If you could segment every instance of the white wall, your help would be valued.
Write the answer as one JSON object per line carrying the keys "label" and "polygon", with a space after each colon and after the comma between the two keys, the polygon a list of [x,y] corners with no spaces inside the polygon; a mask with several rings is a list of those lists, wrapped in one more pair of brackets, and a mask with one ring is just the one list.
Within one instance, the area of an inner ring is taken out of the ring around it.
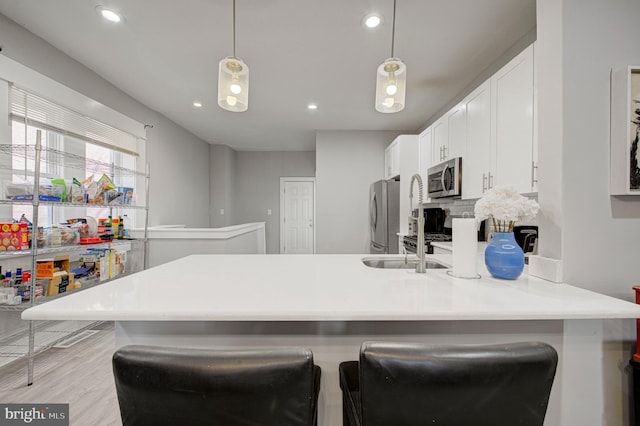
{"label": "white wall", "polygon": [[384,149],[400,132],[350,131],[316,131],[316,232],[317,240],[316,245],[318,253],[369,253],[370,234],[369,229],[369,190],[371,183],[384,178]]}
{"label": "white wall", "polygon": [[87,96],[142,123],[154,125],[147,133],[146,153],[152,175],[149,201],[150,205],[149,224],[154,225],[176,223],[181,223],[191,227],[205,227],[209,225],[209,145],[161,115],[138,102],[100,76],[5,17],[0,14],[0,44],[3,48],[2,54]]}

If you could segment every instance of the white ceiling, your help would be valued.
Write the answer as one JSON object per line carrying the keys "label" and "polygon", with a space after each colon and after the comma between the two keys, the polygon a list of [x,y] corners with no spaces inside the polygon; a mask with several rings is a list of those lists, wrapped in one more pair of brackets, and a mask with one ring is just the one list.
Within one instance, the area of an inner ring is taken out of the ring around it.
{"label": "white ceiling", "polygon": [[[223,57],[232,55],[232,0],[0,0],[0,12],[50,43],[144,104],[164,115],[209,143],[226,144],[238,150],[315,150],[315,130],[386,130],[415,131],[512,45],[535,27],[535,0],[397,0],[395,55],[406,63],[408,76],[407,102],[404,111],[394,114],[380,114],[374,108],[376,67],[391,54],[391,32],[393,0],[236,0],[236,53],[250,68],[249,111],[242,113],[232,113],[219,108],[216,101],[218,63]],[[105,22],[94,9],[99,4],[115,8],[125,16],[126,23],[116,25]],[[383,23],[377,30],[367,30],[360,23],[368,12],[379,12],[385,17]],[[305,106],[311,102],[318,103],[318,111],[309,111]],[[204,106],[195,110],[193,100],[200,100]]]}

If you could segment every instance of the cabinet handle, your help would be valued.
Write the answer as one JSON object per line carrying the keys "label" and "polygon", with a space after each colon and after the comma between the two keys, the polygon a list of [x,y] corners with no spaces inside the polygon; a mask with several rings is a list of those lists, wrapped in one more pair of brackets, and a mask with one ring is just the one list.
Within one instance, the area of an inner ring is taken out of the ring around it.
{"label": "cabinet handle", "polygon": [[484,193],[487,189],[487,177],[485,173],[483,173],[482,193]]}
{"label": "cabinet handle", "polygon": [[538,181],[536,177],[536,173],[538,166],[534,163],[536,162],[532,161],[531,172],[531,184],[532,188]]}
{"label": "cabinet handle", "polygon": [[488,189],[491,189],[493,186],[493,176],[489,171],[488,176]]}
{"label": "cabinet handle", "polygon": [[447,158],[447,147],[445,146],[441,147],[443,148],[443,158],[441,159],[446,160]]}

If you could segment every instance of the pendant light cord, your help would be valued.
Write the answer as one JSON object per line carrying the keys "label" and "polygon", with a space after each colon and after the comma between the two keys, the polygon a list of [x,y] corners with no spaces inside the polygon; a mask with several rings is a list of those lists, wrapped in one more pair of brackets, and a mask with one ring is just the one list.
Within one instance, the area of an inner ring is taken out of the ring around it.
{"label": "pendant light cord", "polygon": [[[394,56],[395,26],[396,21],[395,23],[396,9],[396,0],[394,0],[393,5],[393,10],[392,29],[392,34],[391,45],[392,43],[391,50],[391,58],[395,57]],[[234,4],[235,2],[235,0],[234,0]]]}
{"label": "pendant light cord", "polygon": [[236,58],[236,9],[236,2],[237,1],[233,0],[233,57]]}

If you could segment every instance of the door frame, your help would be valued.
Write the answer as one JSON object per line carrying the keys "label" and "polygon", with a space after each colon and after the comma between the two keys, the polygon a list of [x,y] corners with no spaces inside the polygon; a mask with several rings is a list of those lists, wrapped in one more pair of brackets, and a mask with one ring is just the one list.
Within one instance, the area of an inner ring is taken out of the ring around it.
{"label": "door frame", "polygon": [[279,253],[283,255],[283,251],[285,236],[284,217],[285,211],[285,197],[284,190],[286,182],[313,182],[313,254],[316,254],[316,177],[280,177],[280,213],[279,224],[280,232]]}

